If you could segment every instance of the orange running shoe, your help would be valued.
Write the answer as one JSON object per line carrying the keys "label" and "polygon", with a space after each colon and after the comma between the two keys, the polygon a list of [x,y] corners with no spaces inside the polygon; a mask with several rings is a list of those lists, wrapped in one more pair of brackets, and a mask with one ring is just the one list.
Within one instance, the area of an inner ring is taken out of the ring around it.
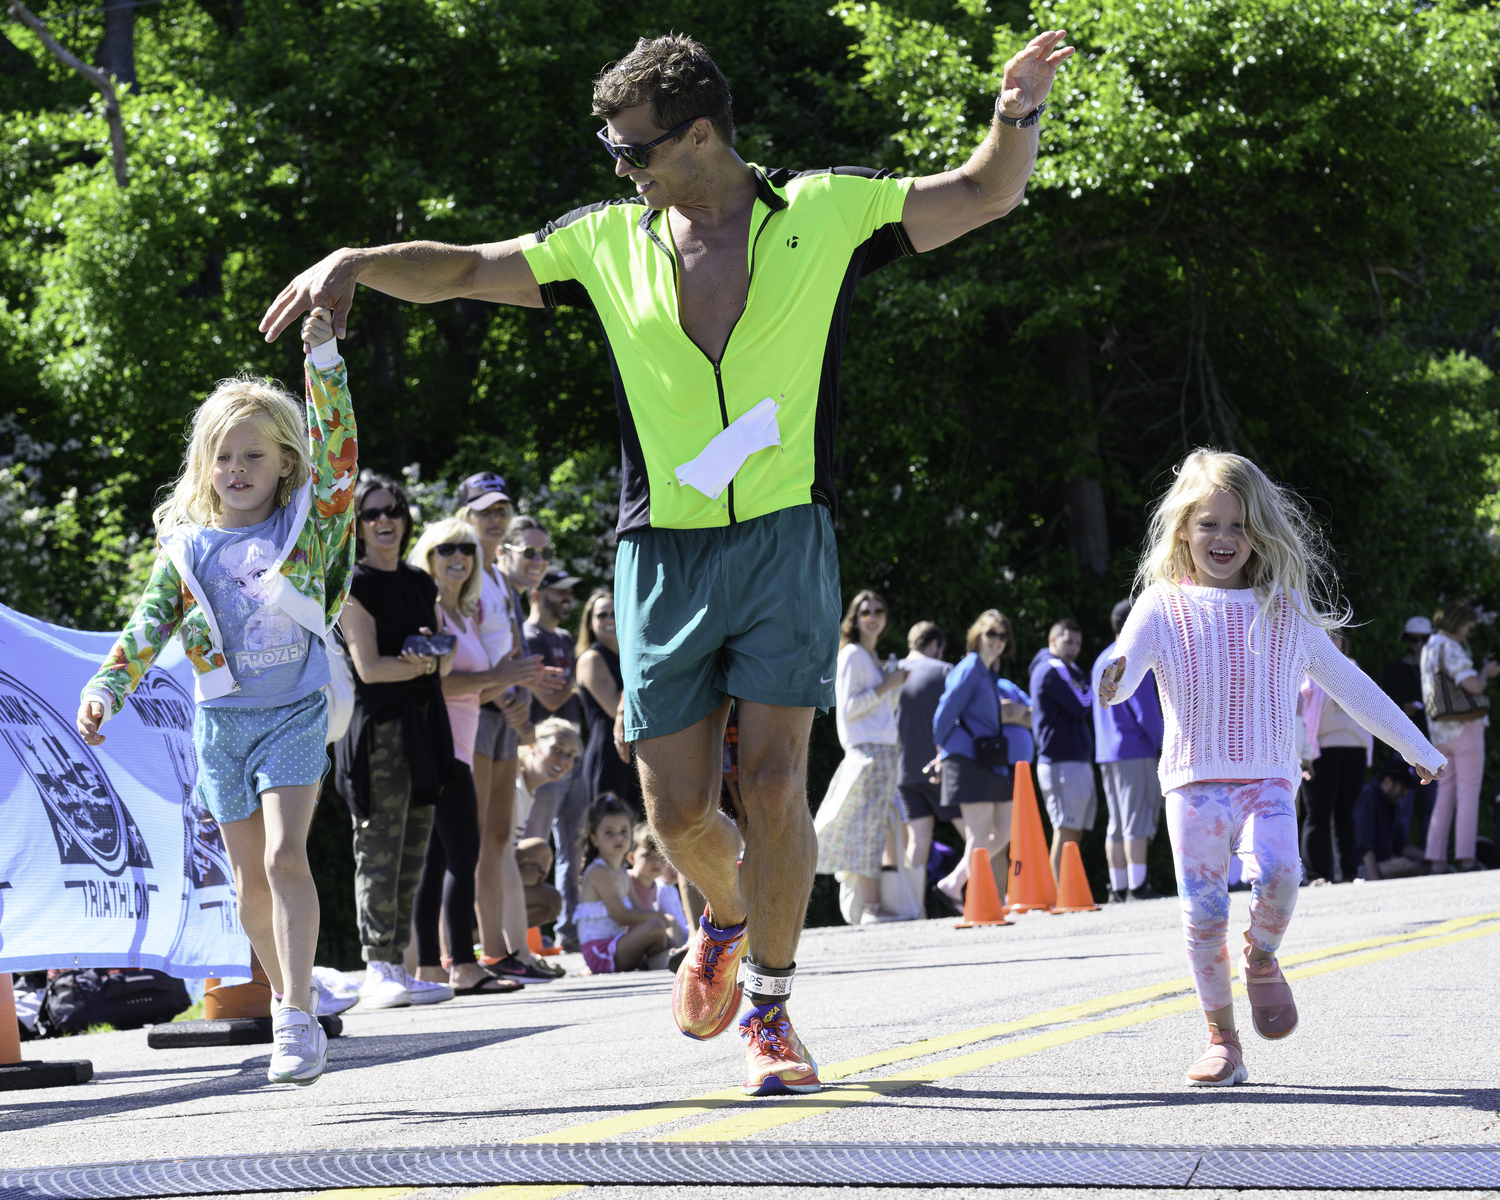
{"label": "orange running shoe", "polygon": [[741,1090],[751,1096],[812,1093],[821,1089],[816,1062],[792,1027],[784,1004],[776,1002],[751,1008],[740,1021],[740,1033],[747,1043],[747,1080]]}
{"label": "orange running shoe", "polygon": [[739,967],[747,950],[746,925],[742,923],[722,930],[711,925],[705,914],[689,944],[687,954],[676,972],[673,987],[673,1014],[679,1030],[691,1039],[708,1040],[724,1032],[737,1016],[744,988],[739,980]]}

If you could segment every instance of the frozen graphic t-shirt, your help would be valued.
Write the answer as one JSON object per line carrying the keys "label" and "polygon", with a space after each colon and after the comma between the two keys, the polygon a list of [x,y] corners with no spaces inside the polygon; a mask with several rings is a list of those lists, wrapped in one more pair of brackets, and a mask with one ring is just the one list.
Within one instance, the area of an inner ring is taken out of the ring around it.
{"label": "frozen graphic t-shirt", "polygon": [[193,571],[202,586],[222,635],[227,663],[240,689],[206,703],[211,706],[259,708],[293,704],[329,682],[330,674],[324,643],[269,600],[264,580],[276,563],[277,549],[289,538],[296,506],[286,506],[256,526],[238,529],[198,529],[192,537]]}

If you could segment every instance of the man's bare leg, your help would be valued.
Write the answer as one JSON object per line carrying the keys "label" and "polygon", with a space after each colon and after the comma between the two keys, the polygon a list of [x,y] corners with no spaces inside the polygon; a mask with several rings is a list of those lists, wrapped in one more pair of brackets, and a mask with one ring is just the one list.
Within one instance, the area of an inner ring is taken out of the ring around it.
{"label": "man's bare leg", "polygon": [[736,865],[740,847],[739,833],[733,821],[720,811],[718,804],[722,779],[723,738],[730,703],[727,699],[719,709],[683,731],[635,742],[635,753],[647,814],[668,859],[706,897],[710,922],[720,929],[736,925],[747,918]]}
{"label": "man's bare leg", "polygon": [[740,885],[749,914],[750,958],[762,967],[789,968],[794,960],[814,880],[818,844],[806,794],[807,756],[814,710],[810,707],[785,707],[742,701],[738,702],[740,783],[748,830]]}

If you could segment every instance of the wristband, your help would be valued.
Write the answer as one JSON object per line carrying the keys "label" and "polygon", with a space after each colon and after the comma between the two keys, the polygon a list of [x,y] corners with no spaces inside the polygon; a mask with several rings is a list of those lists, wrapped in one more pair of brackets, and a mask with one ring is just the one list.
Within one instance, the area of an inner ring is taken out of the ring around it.
{"label": "wristband", "polygon": [[995,110],[995,119],[1002,124],[1015,128],[1027,128],[1038,124],[1041,116],[1048,106],[1045,101],[1023,116],[1018,118],[1008,117],[1001,112],[1000,105],[1000,99],[997,95]]}

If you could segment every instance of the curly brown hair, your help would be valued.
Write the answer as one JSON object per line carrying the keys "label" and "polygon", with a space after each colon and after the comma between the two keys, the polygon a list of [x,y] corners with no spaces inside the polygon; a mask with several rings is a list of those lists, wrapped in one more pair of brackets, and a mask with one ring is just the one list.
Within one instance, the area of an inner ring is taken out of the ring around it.
{"label": "curly brown hair", "polygon": [[698,117],[707,117],[726,144],[733,147],[736,133],[732,113],[732,99],[728,83],[703,46],[688,35],[672,34],[653,39],[641,38],[629,55],[603,69],[595,82],[593,94],[593,114],[608,119],[626,109],[650,103],[653,122],[663,130],[671,130]]}

